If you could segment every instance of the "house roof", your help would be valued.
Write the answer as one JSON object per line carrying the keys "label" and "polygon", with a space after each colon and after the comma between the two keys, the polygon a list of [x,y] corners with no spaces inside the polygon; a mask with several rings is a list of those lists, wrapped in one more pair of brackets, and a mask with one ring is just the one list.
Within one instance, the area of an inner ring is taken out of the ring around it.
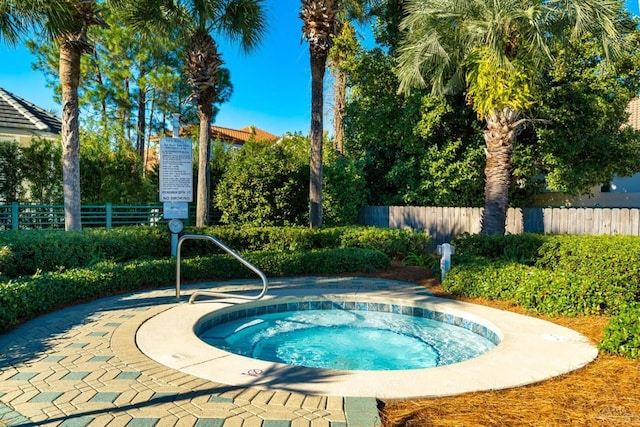
{"label": "house roof", "polygon": [[10,92],[0,88],[0,128],[31,131],[35,133],[42,133],[59,134],[61,131],[61,120],[56,116],[22,98],[17,96]]}
{"label": "house roof", "polygon": [[252,139],[256,141],[274,141],[278,139],[277,136],[254,126],[248,126],[244,127],[239,130],[228,129],[216,126],[212,126],[212,133],[218,132],[221,134],[225,131],[229,130],[233,131],[233,135],[238,141],[246,142]]}
{"label": "house roof", "polygon": [[640,130],[640,98],[634,98],[628,103],[627,110],[629,114],[628,125],[632,127],[633,129]]}
{"label": "house roof", "polygon": [[[258,141],[275,141],[279,139],[279,137],[275,135],[254,126],[247,126],[240,129],[234,129],[211,125],[210,138],[230,143],[241,145],[251,140]],[[185,126],[180,129],[180,136],[191,134],[195,128],[197,130],[198,124],[191,124]]]}

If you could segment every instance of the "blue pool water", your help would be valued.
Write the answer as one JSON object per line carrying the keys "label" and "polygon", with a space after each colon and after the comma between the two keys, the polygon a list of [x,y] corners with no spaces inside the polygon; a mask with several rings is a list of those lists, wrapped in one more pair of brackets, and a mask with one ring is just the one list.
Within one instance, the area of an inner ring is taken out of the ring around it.
{"label": "blue pool water", "polygon": [[430,318],[405,315],[391,312],[333,309],[320,310],[289,311],[259,314],[221,323],[198,333],[201,339],[211,345],[229,352],[257,359],[299,366],[345,370],[399,370],[428,368],[456,363],[473,358],[495,348],[495,342],[471,330],[476,324],[465,321],[467,328],[446,323]]}

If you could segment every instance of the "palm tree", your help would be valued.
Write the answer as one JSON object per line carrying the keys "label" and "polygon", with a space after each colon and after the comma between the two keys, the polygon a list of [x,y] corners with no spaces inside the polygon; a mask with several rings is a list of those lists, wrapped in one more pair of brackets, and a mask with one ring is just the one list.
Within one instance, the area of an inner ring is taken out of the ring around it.
{"label": "palm tree", "polygon": [[80,78],[80,59],[82,54],[90,50],[91,46],[87,36],[88,29],[94,25],[106,25],[98,13],[98,0],[6,0],[0,2],[0,33],[8,42],[15,42],[28,31],[34,29],[44,30],[45,34],[55,41],[59,50],[59,75],[62,91],[62,129],[61,134],[62,146],[63,190],[66,231],[81,230],[81,206],[79,156],[79,119],[78,86]]}
{"label": "palm tree", "polygon": [[120,0],[122,7],[126,8],[126,20],[130,25],[151,35],[159,31],[179,37],[186,45],[186,63],[188,71],[188,81],[192,89],[191,99],[197,104],[199,123],[199,160],[197,190],[196,227],[208,224],[210,192],[209,184],[210,126],[213,115],[213,103],[221,90],[219,75],[223,62],[216,43],[211,34],[216,33],[227,37],[231,40],[239,40],[241,47],[248,52],[259,44],[266,27],[266,19],[262,0],[219,0],[215,1],[189,0],[142,0],[128,1]]}
{"label": "palm tree", "polygon": [[495,1],[473,0],[408,0],[405,17],[401,25],[404,36],[400,46],[398,71],[400,90],[406,93],[413,87],[431,87],[435,94],[464,90],[468,101],[486,125],[484,136],[486,145],[485,196],[482,220],[482,232],[488,234],[504,234],[512,167],[511,153],[517,134],[527,120],[525,113],[538,102],[536,83],[542,64],[552,59],[549,48],[551,40],[561,40],[567,29],[575,36],[591,33],[600,37],[606,52],[616,46],[618,36],[614,23],[620,8],[620,2],[615,0],[503,0]]}
{"label": "palm tree", "polygon": [[309,45],[311,72],[311,124],[310,131],[311,149],[310,172],[310,227],[318,227],[322,225],[322,192],[323,170],[322,160],[323,124],[323,110],[324,76],[329,55],[333,43],[333,39],[340,31],[341,17],[364,17],[366,8],[374,4],[378,4],[376,0],[301,0],[302,5],[299,15],[303,23],[302,29],[304,38],[308,41]]}
{"label": "palm tree", "polygon": [[0,1],[0,40],[2,40],[9,45],[15,45],[24,33],[26,29],[24,25],[25,21],[25,15],[28,11],[17,10],[15,6],[11,3],[6,1]]}

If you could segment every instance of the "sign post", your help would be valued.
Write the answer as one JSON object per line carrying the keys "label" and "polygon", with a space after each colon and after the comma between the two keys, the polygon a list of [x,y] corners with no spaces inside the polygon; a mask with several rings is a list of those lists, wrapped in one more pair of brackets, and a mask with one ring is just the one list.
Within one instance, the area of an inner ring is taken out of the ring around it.
{"label": "sign post", "polygon": [[164,219],[172,219],[172,232],[171,253],[175,257],[178,239],[178,233],[182,230],[182,226],[177,226],[177,221],[182,225],[181,219],[188,219],[188,203],[193,201],[192,143],[189,138],[167,137],[160,139],[159,197],[164,207],[163,211]]}

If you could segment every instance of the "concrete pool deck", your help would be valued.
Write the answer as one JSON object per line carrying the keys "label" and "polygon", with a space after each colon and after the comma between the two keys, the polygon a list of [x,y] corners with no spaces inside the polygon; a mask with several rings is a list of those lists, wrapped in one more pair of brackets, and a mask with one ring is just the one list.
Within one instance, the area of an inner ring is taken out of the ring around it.
{"label": "concrete pool deck", "polygon": [[[331,389],[324,386],[338,383],[336,373],[323,370],[307,370],[304,381],[290,381],[296,377],[249,375],[258,365],[251,358],[249,364],[222,366],[222,361],[188,361],[192,337],[178,344],[168,329],[190,324],[190,317],[212,310],[213,305],[229,305],[202,297],[191,306],[184,302],[194,290],[215,287],[219,291],[229,290],[255,292],[256,283],[244,280],[183,286],[182,302],[176,304],[174,288],[165,288],[106,298],[74,306],[38,317],[0,337],[0,425],[17,426],[113,426],[142,427],[146,426],[293,427],[355,427],[380,425],[374,399],[358,391],[343,388]],[[471,309],[451,300],[436,300],[423,288],[407,283],[379,279],[309,277],[272,279],[269,295],[300,295],[312,293],[355,294],[363,298],[390,298],[412,302],[452,304],[451,310]],[[597,350],[580,335],[570,330],[543,321],[552,329],[526,330],[527,322],[514,325],[527,342],[544,341],[548,354],[537,354],[525,349],[532,372],[524,374],[522,384],[538,381],[541,370],[552,364],[553,376],[579,368],[597,356]],[[474,369],[485,378],[510,376],[503,373],[505,367],[487,363],[476,364]],[[242,378],[243,383],[235,383],[226,378],[210,379],[204,373],[214,371]],[[414,380],[387,384],[388,388],[402,388],[410,391],[418,381]],[[498,320],[497,324],[504,339],[502,345],[509,345],[511,332]],[[137,334],[143,325],[147,330],[162,332],[159,339]],[[142,346],[147,353],[155,351],[169,357],[160,363],[141,351]],[[454,388],[441,384],[445,394],[457,393],[454,386],[457,381],[445,380]],[[171,360],[178,361],[182,366],[167,366]],[[454,371],[458,364],[445,367]],[[488,323],[496,323],[491,314]],[[492,382],[481,387],[494,387]],[[519,316],[523,322],[530,318]],[[477,318],[486,318],[484,312]]]}

